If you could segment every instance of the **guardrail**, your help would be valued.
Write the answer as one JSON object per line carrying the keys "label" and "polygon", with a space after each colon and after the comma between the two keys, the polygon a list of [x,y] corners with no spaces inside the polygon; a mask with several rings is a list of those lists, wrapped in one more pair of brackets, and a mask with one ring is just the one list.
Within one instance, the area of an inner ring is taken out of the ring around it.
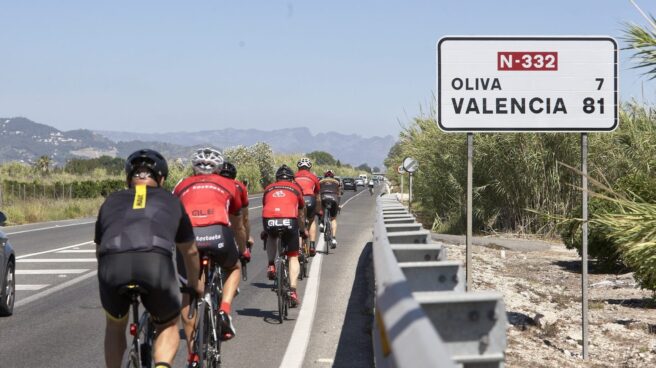
{"label": "guardrail", "polygon": [[373,257],[376,290],[375,303],[375,321],[372,335],[376,367],[417,367],[474,368],[503,367],[507,320],[501,292],[465,292],[465,280],[463,267],[459,262],[447,260],[447,254],[441,243],[431,243],[429,231],[423,229],[403,205],[392,195],[384,195],[377,198],[377,214],[374,228]]}

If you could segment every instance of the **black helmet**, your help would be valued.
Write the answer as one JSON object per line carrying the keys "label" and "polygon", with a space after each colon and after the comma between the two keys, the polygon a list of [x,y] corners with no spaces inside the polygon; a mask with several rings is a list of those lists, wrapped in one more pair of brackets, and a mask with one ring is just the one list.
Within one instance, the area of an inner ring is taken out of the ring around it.
{"label": "black helmet", "polygon": [[168,166],[166,160],[161,154],[154,150],[148,149],[141,149],[131,154],[127,159],[125,165],[125,171],[128,182],[136,170],[143,167],[147,168],[154,176],[154,179],[159,183],[160,178],[166,179],[168,175]]}
{"label": "black helmet", "polygon": [[236,178],[237,170],[235,166],[232,163],[225,161],[222,165],[219,172],[220,175],[231,179],[235,179]]}
{"label": "black helmet", "polygon": [[283,164],[276,172],[275,176],[277,181],[278,180],[287,180],[291,181],[294,177],[294,173],[291,168],[286,165]]}

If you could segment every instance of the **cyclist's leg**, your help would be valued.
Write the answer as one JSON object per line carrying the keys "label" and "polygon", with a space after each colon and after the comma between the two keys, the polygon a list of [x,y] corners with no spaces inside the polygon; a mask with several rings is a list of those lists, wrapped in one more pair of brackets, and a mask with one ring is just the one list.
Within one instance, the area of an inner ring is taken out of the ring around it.
{"label": "cyclist's leg", "polygon": [[[181,320],[186,339],[188,352],[191,353],[193,350],[193,341],[192,337],[196,321],[197,314],[194,314],[191,319],[188,318],[189,312],[189,307],[191,296],[187,293],[182,293]],[[186,270],[182,256],[176,248],[176,261],[179,285],[182,287],[187,287]],[[204,276],[201,274],[201,282],[204,282]]]}
{"label": "cyclist's leg", "polygon": [[315,219],[316,215],[316,196],[307,196],[308,200],[305,202],[310,204],[307,207],[306,218],[308,219],[309,229],[308,227],[309,235],[309,241],[312,248],[316,242],[316,223]]}
{"label": "cyclist's leg", "polygon": [[300,272],[300,265],[298,259],[298,255],[300,247],[299,238],[297,235],[299,231],[299,225],[297,219],[291,220],[292,225],[290,229],[284,234],[283,240],[287,247],[287,253],[289,261],[290,275],[290,285],[293,291],[297,286],[298,280],[298,276]]}
{"label": "cyclist's leg", "polygon": [[122,357],[127,345],[125,336],[125,332],[129,314],[130,300],[125,296],[118,294],[118,288],[123,285],[129,283],[132,276],[129,270],[129,266],[125,266],[129,261],[130,254],[117,254],[115,255],[106,255],[100,258],[98,262],[98,269],[99,289],[101,302],[106,314],[106,325],[104,341],[105,358],[106,366],[110,368],[120,367]]}
{"label": "cyclist's leg", "polygon": [[219,308],[219,314],[223,325],[221,338],[225,340],[230,339],[235,336],[235,329],[232,323],[231,312],[231,305],[241,279],[241,264],[239,261],[239,251],[232,231],[229,227],[221,226],[222,236],[222,246],[214,248],[215,259],[221,267],[226,273],[226,278],[223,287],[222,299]]}
{"label": "cyclist's leg", "polygon": [[158,332],[153,344],[153,357],[155,362],[171,364],[177,352],[180,340],[177,326],[177,322],[181,307],[179,299],[179,291],[174,266],[170,256],[152,252],[150,253],[140,253],[137,259],[139,267],[134,266],[135,270],[135,279],[146,289],[147,294],[141,296],[142,303],[149,312]]}
{"label": "cyclist's leg", "polygon": [[[277,246],[276,242],[277,236],[274,231],[269,231],[268,219],[263,218],[263,229],[269,234],[266,238],[266,248],[268,260],[268,267],[270,268],[274,265],[274,261],[277,254]],[[268,278],[272,279],[271,277]]]}

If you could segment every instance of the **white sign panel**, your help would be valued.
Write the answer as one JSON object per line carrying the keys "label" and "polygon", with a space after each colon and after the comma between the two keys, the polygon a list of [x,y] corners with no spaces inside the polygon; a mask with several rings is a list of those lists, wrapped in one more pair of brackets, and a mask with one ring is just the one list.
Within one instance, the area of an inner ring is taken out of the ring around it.
{"label": "white sign panel", "polygon": [[415,159],[410,157],[406,157],[403,162],[402,167],[405,171],[412,174],[413,173],[418,169],[418,163]]}
{"label": "white sign panel", "polygon": [[467,132],[480,131],[569,131],[573,132],[608,131],[615,129],[618,122],[618,49],[614,39],[607,37],[444,37],[437,44],[437,86],[438,124],[442,130]]}

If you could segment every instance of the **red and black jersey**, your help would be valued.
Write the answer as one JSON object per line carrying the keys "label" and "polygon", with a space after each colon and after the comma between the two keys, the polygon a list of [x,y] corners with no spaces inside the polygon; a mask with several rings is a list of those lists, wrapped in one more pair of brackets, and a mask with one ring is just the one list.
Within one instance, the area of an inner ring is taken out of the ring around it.
{"label": "red and black jersey", "polygon": [[226,178],[215,174],[208,175],[195,175],[184,179],[174,187],[173,194],[180,198],[189,216],[194,227],[200,227],[219,224],[228,226],[230,225],[229,214],[237,215],[242,207],[241,199],[237,192],[237,188],[233,179]]}
{"label": "red and black jersey", "polygon": [[240,181],[235,179],[234,181],[237,189],[237,194],[240,198],[242,206],[242,208],[245,208],[249,206],[249,202],[248,195],[247,187]]}
{"label": "red and black jersey", "polygon": [[308,170],[299,170],[295,175],[295,182],[301,187],[303,196],[315,195],[319,194],[320,186],[319,180],[315,174]]}
{"label": "red and black jersey", "polygon": [[299,213],[298,210],[303,208],[305,203],[303,198],[302,189],[295,182],[285,181],[278,181],[266,187],[263,196],[263,207],[262,218],[297,218]]}

